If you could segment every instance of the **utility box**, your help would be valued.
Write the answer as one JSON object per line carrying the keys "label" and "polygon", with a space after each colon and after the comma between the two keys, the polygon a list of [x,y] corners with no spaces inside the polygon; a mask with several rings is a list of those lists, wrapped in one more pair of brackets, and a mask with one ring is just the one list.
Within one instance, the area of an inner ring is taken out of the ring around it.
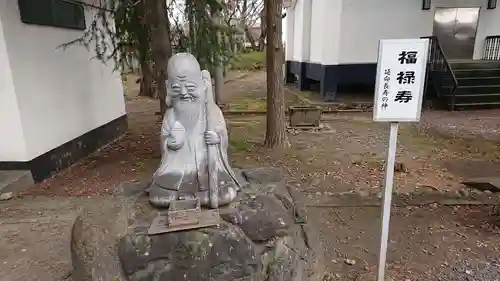
{"label": "utility box", "polygon": [[322,113],[322,108],[319,106],[290,106],[288,110],[289,111],[290,127],[302,127],[306,126],[311,127],[319,127]]}

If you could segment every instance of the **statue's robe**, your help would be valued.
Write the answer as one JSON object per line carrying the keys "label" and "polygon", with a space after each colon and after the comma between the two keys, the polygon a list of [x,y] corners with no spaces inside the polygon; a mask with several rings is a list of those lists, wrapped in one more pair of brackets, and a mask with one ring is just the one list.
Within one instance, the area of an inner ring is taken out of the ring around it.
{"label": "statue's robe", "polygon": [[[167,207],[170,201],[178,199],[179,196],[186,197],[196,196],[200,198],[201,204],[205,206],[209,205],[209,182],[207,145],[205,141],[205,133],[207,129],[207,111],[211,116],[211,130],[216,132],[220,139],[220,143],[216,144],[217,152],[211,161],[215,161],[215,165],[219,189],[218,204],[223,206],[233,200],[238,189],[238,183],[229,165],[227,157],[228,137],[226,124],[220,108],[211,100],[207,102],[202,98],[197,101],[177,101],[167,110],[162,124],[161,133],[162,156],[161,165],[154,175],[152,185],[149,192],[152,204],[162,207]],[[169,148],[168,143],[174,139],[182,142],[182,146],[177,150]],[[205,93],[201,95],[209,98]]]}

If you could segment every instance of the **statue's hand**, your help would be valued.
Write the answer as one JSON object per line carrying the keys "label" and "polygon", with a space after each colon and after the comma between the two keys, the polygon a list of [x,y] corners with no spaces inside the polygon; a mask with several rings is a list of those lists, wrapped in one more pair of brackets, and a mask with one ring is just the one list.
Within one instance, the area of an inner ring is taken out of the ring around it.
{"label": "statue's hand", "polygon": [[206,144],[211,145],[219,144],[221,140],[218,134],[214,131],[206,131],[205,134],[205,140]]}
{"label": "statue's hand", "polygon": [[181,148],[183,144],[182,142],[177,140],[174,138],[168,138],[167,141],[167,148],[170,150],[177,150]]}

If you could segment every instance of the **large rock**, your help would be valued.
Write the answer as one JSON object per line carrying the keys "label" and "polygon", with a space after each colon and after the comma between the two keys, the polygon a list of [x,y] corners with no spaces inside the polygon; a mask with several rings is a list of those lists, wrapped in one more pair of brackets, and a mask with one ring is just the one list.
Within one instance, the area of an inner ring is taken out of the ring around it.
{"label": "large rock", "polygon": [[278,170],[261,168],[253,170],[243,170],[239,176],[248,181],[236,200],[227,207],[220,209],[222,221],[218,226],[149,236],[147,230],[157,211],[150,206],[142,186],[132,185],[121,185],[110,200],[106,200],[99,209],[84,210],[75,222],[72,233],[71,247],[74,271],[73,281],[181,281],[230,281],[234,280],[249,281],[320,281],[324,275],[320,245],[316,234],[306,220],[306,212],[301,203],[300,193],[283,184]]}

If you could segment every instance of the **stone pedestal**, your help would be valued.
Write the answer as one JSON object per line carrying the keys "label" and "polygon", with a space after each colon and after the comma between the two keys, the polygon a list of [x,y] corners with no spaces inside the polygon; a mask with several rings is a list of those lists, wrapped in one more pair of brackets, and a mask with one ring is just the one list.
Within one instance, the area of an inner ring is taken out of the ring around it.
{"label": "stone pedestal", "polygon": [[71,251],[74,270],[73,281],[107,280],[112,281],[207,281],[211,280],[216,281],[321,281],[325,274],[322,262],[322,254],[317,235],[307,221],[306,211],[301,204],[300,194],[283,183],[281,173],[275,169],[260,168],[258,169],[237,171],[245,185],[234,202],[219,210],[222,220],[219,226],[153,235],[147,235],[148,227],[158,211],[149,205],[148,198],[144,193],[143,186],[124,184],[117,189],[115,196],[97,210],[84,209],[81,215],[76,219],[72,232]]}

